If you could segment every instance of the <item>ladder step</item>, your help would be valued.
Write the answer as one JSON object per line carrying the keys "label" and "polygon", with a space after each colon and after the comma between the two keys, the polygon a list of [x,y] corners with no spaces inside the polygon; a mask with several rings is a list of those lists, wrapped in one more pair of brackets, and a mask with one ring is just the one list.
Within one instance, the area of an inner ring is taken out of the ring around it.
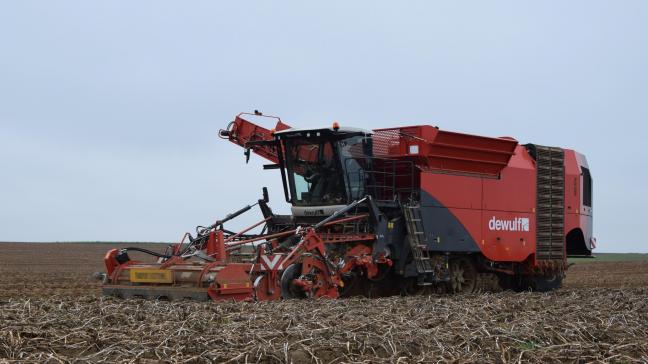
{"label": "ladder step", "polygon": [[[434,273],[434,270],[431,263],[431,258],[428,251],[428,246],[425,242],[425,235],[420,208],[420,206],[405,206],[404,214],[405,216],[407,230],[411,237],[409,242],[419,274]],[[420,282],[424,285],[429,285],[429,283]]]}

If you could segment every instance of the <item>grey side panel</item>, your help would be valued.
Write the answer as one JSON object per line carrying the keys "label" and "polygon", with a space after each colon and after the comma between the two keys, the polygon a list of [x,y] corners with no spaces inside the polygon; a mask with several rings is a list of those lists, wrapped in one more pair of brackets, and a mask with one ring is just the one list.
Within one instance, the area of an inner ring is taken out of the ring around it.
{"label": "grey side panel", "polygon": [[426,239],[429,250],[433,251],[450,252],[479,252],[481,251],[476,243],[467,230],[455,216],[435,198],[425,191],[421,191],[421,213],[424,226]]}

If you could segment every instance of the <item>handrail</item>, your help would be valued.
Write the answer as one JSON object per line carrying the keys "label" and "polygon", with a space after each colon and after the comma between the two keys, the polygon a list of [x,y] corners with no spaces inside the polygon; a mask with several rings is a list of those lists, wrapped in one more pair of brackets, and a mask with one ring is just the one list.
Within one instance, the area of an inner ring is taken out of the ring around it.
{"label": "handrail", "polygon": [[[407,160],[367,156],[361,157],[349,157],[345,158],[344,162],[346,174],[346,185],[347,191],[351,194],[350,199],[356,199],[363,195],[371,195],[374,199],[382,201],[407,198],[406,195],[411,198],[415,187],[414,162]],[[358,164],[359,168],[354,171],[350,171],[350,166],[351,160]],[[402,179],[409,177],[409,182],[404,185]],[[358,183],[358,186],[352,186],[352,180]]]}

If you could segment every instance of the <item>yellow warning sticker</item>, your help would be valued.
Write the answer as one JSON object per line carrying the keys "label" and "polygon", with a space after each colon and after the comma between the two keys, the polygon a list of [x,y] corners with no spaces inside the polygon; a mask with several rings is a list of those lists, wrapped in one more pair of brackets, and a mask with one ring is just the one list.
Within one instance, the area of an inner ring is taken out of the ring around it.
{"label": "yellow warning sticker", "polygon": [[130,269],[130,281],[140,283],[173,283],[173,273],[171,270],[157,269]]}

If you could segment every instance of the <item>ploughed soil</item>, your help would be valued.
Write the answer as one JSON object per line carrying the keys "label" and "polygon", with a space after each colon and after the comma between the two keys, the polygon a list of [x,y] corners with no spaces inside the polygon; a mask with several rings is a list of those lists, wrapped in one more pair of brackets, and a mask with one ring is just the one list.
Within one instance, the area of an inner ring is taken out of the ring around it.
{"label": "ploughed soil", "polygon": [[[100,296],[99,282],[91,278],[91,273],[103,270],[103,257],[108,248],[124,246],[116,244],[36,244],[0,243],[0,362],[138,362],[142,363],[165,362],[364,362],[369,363],[458,362],[648,362],[648,262],[597,262],[578,264],[569,269],[563,288],[550,293],[514,292],[488,293],[461,296],[443,295],[396,297],[373,299],[359,298],[336,300],[298,300],[251,303],[229,302],[223,303],[163,302],[118,299]],[[163,251],[164,245],[148,244],[138,246]]]}

